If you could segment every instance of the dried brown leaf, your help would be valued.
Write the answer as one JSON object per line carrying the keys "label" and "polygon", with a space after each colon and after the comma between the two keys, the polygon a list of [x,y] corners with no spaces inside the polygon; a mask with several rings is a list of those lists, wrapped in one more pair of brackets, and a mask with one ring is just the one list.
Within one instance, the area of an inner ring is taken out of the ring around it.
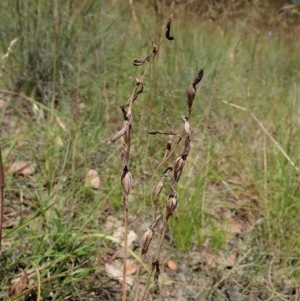
{"label": "dried brown leaf", "polygon": [[[116,279],[120,282],[122,283],[123,275],[122,271],[114,265],[112,264],[105,263],[105,271],[107,274],[109,276]],[[126,277],[126,282],[128,286],[132,286],[133,284],[133,279],[129,277]]]}
{"label": "dried brown leaf", "polygon": [[9,167],[8,172],[9,174],[14,173],[19,174],[25,176],[29,176],[35,173],[36,169],[36,164],[30,161],[16,161]]}
{"label": "dried brown leaf", "polygon": [[14,297],[18,296],[24,291],[27,289],[28,289],[29,283],[28,277],[26,271],[23,270],[21,274],[11,280],[9,290],[9,297]]}

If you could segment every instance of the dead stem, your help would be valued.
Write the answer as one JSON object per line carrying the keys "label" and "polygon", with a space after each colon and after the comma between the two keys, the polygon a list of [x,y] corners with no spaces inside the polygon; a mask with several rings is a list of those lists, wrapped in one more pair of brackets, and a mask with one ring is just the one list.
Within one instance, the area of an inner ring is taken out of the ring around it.
{"label": "dead stem", "polygon": [[0,198],[0,251],[2,247],[2,232],[3,222],[4,204],[4,173],[2,161],[2,153],[0,148],[0,195],[1,193]]}
{"label": "dead stem", "polygon": [[127,253],[128,253],[127,249],[128,241],[128,234],[127,236],[128,230],[128,209],[125,205],[124,210],[124,220],[125,226],[124,245],[124,254],[123,265],[123,269],[122,288],[122,301],[126,301],[126,297],[127,297],[126,293],[127,289],[126,279],[127,269]]}

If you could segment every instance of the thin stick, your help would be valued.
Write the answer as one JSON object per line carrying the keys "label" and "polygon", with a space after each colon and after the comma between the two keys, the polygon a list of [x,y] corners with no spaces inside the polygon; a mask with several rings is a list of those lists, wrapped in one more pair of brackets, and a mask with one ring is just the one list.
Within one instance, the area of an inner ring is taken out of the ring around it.
{"label": "thin stick", "polygon": [[141,272],[143,267],[144,261],[144,257],[145,256],[141,255],[141,260],[140,265],[138,270],[137,281],[135,292],[135,296],[134,301],[138,301],[138,295],[140,282],[141,276]]}
{"label": "thin stick", "polygon": [[3,222],[4,204],[4,174],[2,161],[2,157],[1,148],[0,150],[0,191],[1,189],[0,194],[1,194],[0,197],[0,251],[2,247],[2,230]]}
{"label": "thin stick", "polygon": [[127,264],[127,257],[128,251],[127,253],[128,238],[128,234],[127,236],[128,230],[128,210],[127,205],[124,210],[124,221],[125,225],[124,250],[123,269],[122,289],[122,301],[126,301],[126,290],[127,286],[126,281],[127,267],[126,262]]}
{"label": "thin stick", "polygon": [[296,164],[288,155],[285,151],[280,145],[273,137],[265,127],[262,123],[255,115],[255,114],[250,111],[246,108],[227,101],[225,100],[223,100],[224,103],[229,105],[237,109],[248,112],[250,115],[259,126],[262,130],[269,138],[274,144],[276,147],[293,167],[294,167],[297,172],[299,172],[300,169],[299,168]]}
{"label": "thin stick", "polygon": [[145,288],[143,294],[141,301],[144,301],[149,287],[150,281],[152,275],[154,270],[154,266],[152,265],[151,271],[148,277]]}

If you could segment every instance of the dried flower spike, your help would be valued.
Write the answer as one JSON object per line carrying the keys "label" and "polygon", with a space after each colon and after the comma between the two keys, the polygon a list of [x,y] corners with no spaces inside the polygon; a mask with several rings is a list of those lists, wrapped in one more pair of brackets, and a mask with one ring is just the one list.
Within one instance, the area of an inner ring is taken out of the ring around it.
{"label": "dried flower spike", "polygon": [[144,233],[141,244],[142,251],[142,255],[146,254],[148,250],[148,249],[153,237],[153,232],[154,234],[153,230],[149,229]]}

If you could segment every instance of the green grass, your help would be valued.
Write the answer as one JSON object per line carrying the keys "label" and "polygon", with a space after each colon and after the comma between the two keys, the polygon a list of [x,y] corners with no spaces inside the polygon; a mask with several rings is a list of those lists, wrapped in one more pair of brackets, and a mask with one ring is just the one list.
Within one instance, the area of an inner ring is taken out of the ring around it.
{"label": "green grass", "polygon": [[[133,22],[131,10],[126,1],[77,1],[51,4],[41,1],[2,1],[0,5],[3,16],[0,27],[0,54],[5,53],[12,39],[18,38],[0,79],[1,90],[13,91],[21,81],[24,94],[15,96],[3,92],[5,99],[11,97],[5,108],[0,111],[1,129],[1,147],[6,171],[15,160],[28,160],[37,164],[36,172],[28,177],[6,173],[5,204],[19,212],[20,218],[13,228],[4,230],[0,269],[0,299],[6,299],[9,282],[22,270],[38,269],[44,298],[51,291],[61,288],[59,301],[71,293],[71,287],[79,296],[81,287],[91,287],[97,268],[94,253],[101,254],[110,243],[110,239],[83,237],[89,233],[111,234],[104,232],[103,226],[108,213],[121,217],[120,156],[120,144],[107,144],[110,135],[121,127],[122,117],[118,107],[129,97],[134,85],[132,74],[140,74],[132,65],[132,61],[147,54],[153,41],[157,41],[163,21],[156,16],[154,10],[140,3],[136,4],[138,23]],[[147,130],[166,128],[165,119],[169,119],[175,129],[181,126],[180,116],[186,111],[185,97],[186,89],[200,68],[205,68],[205,74],[194,103],[192,121],[192,149],[178,187],[179,206],[169,225],[172,244],[180,251],[189,251],[205,244],[215,251],[253,249],[248,261],[254,268],[250,272],[256,275],[264,275],[268,269],[267,254],[273,254],[275,279],[284,269],[287,278],[299,277],[299,262],[292,261],[300,256],[299,224],[299,189],[297,172],[249,114],[225,104],[223,100],[248,108],[260,121],[298,167],[300,160],[299,127],[299,41],[288,39],[281,27],[274,27],[272,39],[268,37],[269,26],[255,28],[249,19],[237,19],[235,26],[218,25],[210,20],[203,21],[179,8],[175,14],[172,29],[175,39],[172,43],[164,42],[158,57],[145,79],[145,89],[135,105],[131,163],[134,181],[132,215],[140,214],[142,220],[150,220],[151,194],[163,168],[151,179],[165,151],[166,138],[146,135]],[[234,214],[247,225],[239,235],[243,237],[243,246],[231,246],[232,237],[226,230],[229,220],[221,215],[225,212]],[[91,168],[98,170],[102,187],[98,191],[84,186],[85,173]],[[253,277],[251,281],[259,284],[259,277]],[[33,273],[33,279],[37,279],[38,273]],[[37,112],[44,115],[39,119]]]}

